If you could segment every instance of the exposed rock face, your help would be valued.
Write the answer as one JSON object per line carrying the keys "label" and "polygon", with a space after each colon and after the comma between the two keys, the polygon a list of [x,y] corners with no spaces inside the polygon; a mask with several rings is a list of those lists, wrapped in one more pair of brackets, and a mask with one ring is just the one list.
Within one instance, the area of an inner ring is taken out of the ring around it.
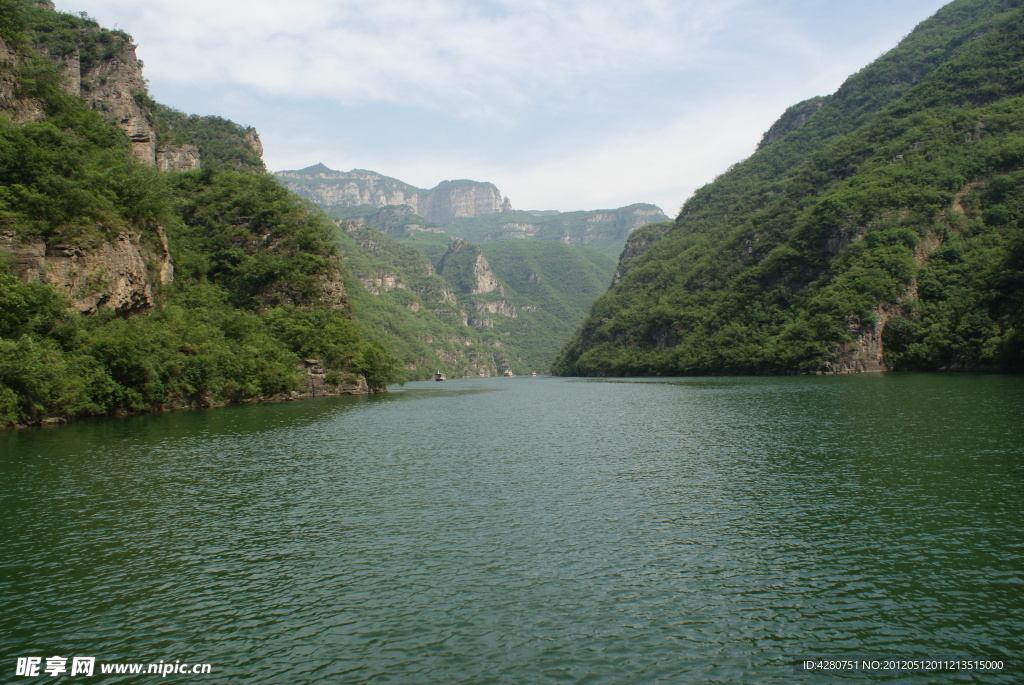
{"label": "exposed rock face", "polygon": [[405,285],[401,281],[397,275],[390,273],[381,273],[371,277],[359,279],[368,291],[376,295],[398,289],[404,289]]}
{"label": "exposed rock face", "polygon": [[491,270],[488,262],[478,247],[470,244],[463,240],[457,239],[452,244],[448,251],[442,258],[438,266],[438,273],[442,275],[459,286],[461,291],[470,294],[483,294],[495,292],[503,294],[503,289]]}
{"label": "exposed rock face", "polygon": [[431,190],[420,189],[395,179],[368,170],[334,171],[321,163],[302,170],[280,172],[276,174],[289,189],[329,210],[338,208],[368,205],[377,208],[404,204],[431,223],[442,224],[455,217],[472,217],[511,211],[511,203],[507,197],[503,197],[493,184],[464,180],[443,182]]}
{"label": "exposed rock face", "polygon": [[258,133],[253,129],[248,132],[246,136],[246,141],[252,148],[257,155],[262,158],[264,153],[264,149]]}
{"label": "exposed rock face", "polygon": [[22,242],[14,232],[5,232],[0,235],[0,248],[5,249],[14,256],[17,272],[23,282],[40,281],[47,283],[71,299],[75,310],[84,313],[96,312],[101,307],[124,313],[150,307],[153,303],[152,285],[146,263],[146,257],[154,257],[160,261],[160,279],[168,283],[173,277],[173,268],[164,237],[156,254],[141,247],[138,234],[124,232],[92,249],[46,244],[41,241]]}
{"label": "exposed rock face", "polygon": [[456,217],[473,217],[509,211],[511,205],[507,198],[503,199],[497,188],[492,183],[480,183],[472,181],[445,181],[427,193],[423,206],[416,210],[430,222],[443,224]]}
{"label": "exposed rock face", "polygon": [[503,288],[491,270],[489,264],[478,246],[469,243],[461,239],[455,239],[438,264],[437,272],[458,287],[460,291],[469,294],[483,294],[495,292],[504,295]]}
{"label": "exposed rock face", "polygon": [[158,256],[160,264],[159,278],[161,283],[166,285],[172,282],[174,270],[172,257],[167,237],[161,226],[157,225],[155,229],[155,233],[160,245],[160,250]]}
{"label": "exposed rock face", "polygon": [[348,307],[347,297],[340,271],[334,271],[328,274],[321,274],[320,277],[319,297],[320,301],[327,304],[334,310],[340,310]]}
{"label": "exposed rock face", "polygon": [[7,65],[6,68],[0,69],[0,109],[10,117],[14,122],[19,123],[41,120],[44,114],[39,102],[31,100],[27,100],[17,97],[17,81],[16,76],[17,70],[25,61],[4,41],[0,38],[0,64]]}
{"label": "exposed rock face", "polygon": [[282,399],[297,399],[303,397],[350,395],[362,395],[371,394],[366,378],[360,374],[336,384],[327,383],[326,372],[320,365],[318,360],[308,359],[303,361],[307,374],[303,384],[303,391],[293,393]]}
{"label": "exposed rock face", "polygon": [[[63,77],[62,86],[67,93],[84,98],[89,107],[99,112],[105,119],[121,128],[130,138],[134,156],[144,163],[164,170],[188,171],[200,168],[198,147],[190,145],[157,147],[156,133],[151,125],[145,103],[146,84],[142,74],[142,65],[136,54],[136,46],[132,45],[125,34],[97,27],[75,29],[81,37],[80,46],[97,40],[114,54],[105,58],[83,63],[81,50],[76,49],[58,54],[49,54],[45,43],[36,46],[40,53],[51,61]],[[16,70],[25,60],[0,39],[0,62],[5,68],[0,71],[0,109],[18,123],[41,119],[45,115],[39,102],[16,97]],[[245,142],[262,158],[264,148],[256,130],[249,130],[245,135]],[[53,10],[52,4],[43,0],[33,4]]]}
{"label": "exposed rock face", "polygon": [[857,315],[846,318],[850,335],[855,342],[831,346],[830,351],[835,360],[826,364],[822,370],[826,373],[842,374],[884,372],[886,368],[883,356],[882,333],[890,314],[886,308],[877,308],[872,312],[875,322],[864,322]]}
{"label": "exposed rock face", "polygon": [[[616,240],[625,240],[635,229],[653,222],[667,221],[668,217],[656,205],[636,204],[616,209],[573,212],[515,212],[513,221],[503,222],[499,230],[486,234],[482,240],[486,242],[513,239],[532,239],[555,240],[574,245],[587,245],[600,238],[610,238]],[[536,216],[536,221],[530,220],[530,215]]]}
{"label": "exposed rock face", "polygon": [[477,311],[482,312],[486,311],[495,314],[499,314],[507,317],[514,318],[518,318],[518,313],[514,306],[503,300],[491,302],[479,303],[476,306]]}
{"label": "exposed rock face", "polygon": [[353,219],[357,224],[371,226],[388,235],[406,234],[412,231],[417,231],[437,233],[443,233],[444,229],[439,226],[425,224],[417,221],[418,217],[409,205],[389,205],[370,215]]}
{"label": "exposed rock face", "polygon": [[156,149],[155,165],[162,171],[189,171],[201,169],[199,150],[195,145],[184,145],[178,146],[166,145]]}
{"label": "exposed rock face", "polygon": [[[134,45],[126,43],[115,57],[100,61],[81,74],[80,79],[69,84],[70,92],[84,96],[91,108],[100,112],[106,119],[122,128],[131,140],[133,153],[141,161],[150,165],[156,165],[156,136],[135,96],[146,91],[141,64],[137,58]],[[88,29],[87,31],[100,31],[104,29]]]}
{"label": "exposed rock face", "polygon": [[474,284],[471,290],[471,294],[480,294],[489,293],[497,291],[503,293],[502,287],[491,270],[489,264],[483,254],[478,254],[474,263],[472,277],[473,275]]}
{"label": "exposed rock face", "polygon": [[[80,53],[77,49],[63,55],[49,55],[44,46],[39,46],[40,52],[52,61],[63,77],[62,88],[71,95],[84,97],[89,107],[101,113],[104,118],[124,130],[131,140],[133,153],[142,163],[156,165],[156,135],[136,97],[146,92],[141,63],[137,58],[134,45],[124,40],[117,53],[112,57],[100,60],[83,70]],[[15,98],[15,69],[25,61],[0,39],[0,63],[7,65],[0,74],[0,109],[8,113],[15,122],[22,122],[42,119],[43,112],[39,102]],[[82,36],[108,33],[107,29],[94,28],[77,29]],[[44,1],[33,4],[53,10],[52,4]]]}
{"label": "exposed rock face", "polygon": [[[888,370],[884,355],[883,334],[889,319],[893,316],[904,316],[910,314],[905,310],[904,303],[915,300],[918,295],[918,282],[915,276],[895,305],[884,304],[874,308],[871,313],[873,321],[863,321],[857,316],[847,317],[848,331],[853,342],[840,345],[833,345],[830,350],[834,360],[825,364],[821,370],[825,373],[861,373],[880,372]],[[942,243],[941,237],[934,233],[922,238],[914,250],[914,258],[917,265],[922,265]],[[952,207],[958,210],[959,196]]]}

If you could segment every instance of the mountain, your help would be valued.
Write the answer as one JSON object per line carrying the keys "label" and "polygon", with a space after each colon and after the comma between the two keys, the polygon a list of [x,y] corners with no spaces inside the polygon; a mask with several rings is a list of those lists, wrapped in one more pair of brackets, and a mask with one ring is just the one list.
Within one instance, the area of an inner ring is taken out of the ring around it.
{"label": "mountain", "polygon": [[456,217],[473,217],[511,211],[509,198],[502,198],[494,184],[465,180],[445,181],[429,190],[419,189],[398,180],[365,170],[354,170],[347,172],[333,171],[321,163],[301,170],[277,172],[277,177],[286,187],[328,211],[354,207],[366,207],[379,208],[391,205],[406,205],[430,223],[442,224]]}
{"label": "mountain", "polygon": [[[412,378],[442,367],[450,375],[490,375],[510,369],[517,373],[547,370],[562,344],[582,320],[592,300],[609,286],[615,258],[630,231],[654,218],[666,218],[654,205],[635,205],[622,209],[571,213],[514,211],[493,184],[468,181],[446,181],[427,191],[371,171],[338,172],[319,164],[301,170],[276,173],[278,182],[330,212],[351,244],[342,247],[359,283],[350,289],[362,318],[375,321],[376,341],[395,352]],[[427,322],[427,315],[439,317],[446,323]],[[360,250],[372,253],[372,258],[361,257]]]}
{"label": "mountain", "polygon": [[464,180],[443,182],[429,190],[420,189],[393,178],[367,170],[334,171],[321,163],[301,170],[277,172],[276,176],[286,187],[321,207],[337,218],[358,220],[391,235],[403,237],[412,232],[428,232],[441,233],[479,243],[516,239],[554,241],[583,246],[613,257],[618,256],[630,231],[649,223],[667,221],[668,217],[657,206],[641,203],[615,209],[568,212],[564,213],[552,210],[513,211],[509,198],[503,197],[493,184]]}
{"label": "mountain", "polygon": [[541,211],[512,211],[499,215],[487,215],[474,218],[455,218],[445,225],[445,232],[465,239],[483,243],[511,240],[531,240],[550,241],[586,247],[594,251],[614,257],[621,251],[629,234],[644,225],[668,220],[660,208],[649,204],[640,203],[614,209],[569,212]]}
{"label": "mountain", "polygon": [[48,1],[8,0],[0,4],[0,427],[65,421],[69,418],[326,394],[362,394],[382,390],[403,376],[393,354],[367,338],[364,325],[356,319],[346,285],[349,275],[336,242],[337,227],[331,219],[279,185],[263,168],[256,131],[216,117],[191,117],[150,100],[130,35],[107,30],[85,17],[58,13]]}
{"label": "mountain", "polygon": [[433,259],[408,241],[401,241],[357,222],[341,221],[338,241],[352,280],[346,282],[346,291],[369,339],[391,352],[410,378],[425,378],[438,368],[450,376],[493,376],[510,369],[518,374],[546,370],[563,343],[584,316],[591,301],[607,287],[615,263],[606,257],[571,245],[516,242],[479,245],[440,236]]}
{"label": "mountain", "polygon": [[561,374],[606,375],[658,375],[966,369],[1024,370],[1024,11],[1019,0],[955,0],[919,26],[894,49],[848,79],[834,94],[794,105],[767,132],[756,153],[694,194],[671,225],[643,227],[632,233],[621,256],[615,285],[595,302],[587,319],[561,352],[555,368]]}

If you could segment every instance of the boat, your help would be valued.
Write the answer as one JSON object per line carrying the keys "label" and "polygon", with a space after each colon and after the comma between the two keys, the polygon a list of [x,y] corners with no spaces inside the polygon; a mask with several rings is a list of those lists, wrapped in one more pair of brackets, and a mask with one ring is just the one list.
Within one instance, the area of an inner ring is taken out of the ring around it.
{"label": "boat", "polygon": [[445,375],[439,371],[437,371],[434,378],[435,381],[445,381],[446,379]]}
{"label": "boat", "polygon": [[509,369],[510,370],[506,370],[503,375],[506,377],[510,377],[514,376],[513,372]]}
{"label": "boat", "polygon": [[537,376],[537,373],[535,372],[531,372],[531,376]]}

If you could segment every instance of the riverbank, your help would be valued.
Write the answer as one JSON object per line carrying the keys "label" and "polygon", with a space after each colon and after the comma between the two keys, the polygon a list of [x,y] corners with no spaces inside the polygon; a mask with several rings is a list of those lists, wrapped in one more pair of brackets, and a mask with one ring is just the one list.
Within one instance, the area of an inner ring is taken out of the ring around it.
{"label": "riverbank", "polygon": [[[58,416],[41,417],[36,421],[29,423],[16,423],[0,427],[0,431],[65,425],[80,418],[93,418],[105,416],[120,417],[147,414],[157,414],[196,409],[207,409],[238,405],[289,402],[313,398],[381,394],[388,393],[387,388],[371,389],[363,375],[359,374],[337,384],[331,384],[326,381],[326,374],[322,372],[309,372],[303,382],[302,389],[265,396],[259,396],[233,401],[225,401],[205,395],[190,399],[182,398],[172,403],[159,405],[153,408],[135,411],[117,410],[108,414],[85,414],[72,417]],[[315,360],[306,360],[307,366],[311,362],[316,363]]]}

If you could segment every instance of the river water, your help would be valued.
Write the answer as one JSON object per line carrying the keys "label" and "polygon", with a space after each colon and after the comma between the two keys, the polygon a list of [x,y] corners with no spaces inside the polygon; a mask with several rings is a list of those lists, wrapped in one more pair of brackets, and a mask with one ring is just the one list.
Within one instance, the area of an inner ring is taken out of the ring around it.
{"label": "river water", "polygon": [[[1024,377],[886,375],[882,376],[604,380],[517,377],[408,384],[383,397],[342,398],[99,420],[0,434],[0,682],[151,682],[160,676],[99,675],[99,663],[211,663],[210,675],[168,675],[167,682],[619,683],[964,682],[1024,681],[1024,550]],[[815,656],[835,660],[1003,659],[1003,671],[806,672],[800,663]],[[95,677],[15,677],[18,657],[95,656]]]}

